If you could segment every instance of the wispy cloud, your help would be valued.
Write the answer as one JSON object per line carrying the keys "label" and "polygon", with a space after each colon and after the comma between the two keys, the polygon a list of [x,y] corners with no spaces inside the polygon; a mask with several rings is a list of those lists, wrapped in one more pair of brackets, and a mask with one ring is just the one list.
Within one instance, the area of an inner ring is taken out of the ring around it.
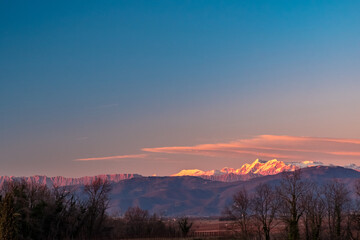
{"label": "wispy cloud", "polygon": [[134,154],[132,155],[121,155],[113,156],[99,157],[87,158],[83,158],[75,159],[75,161],[95,161],[110,160],[125,159],[129,159],[144,158],[148,155],[146,154]]}
{"label": "wispy cloud", "polygon": [[143,148],[142,150],[146,152],[153,153],[180,154],[185,154],[206,156],[213,157],[222,157],[239,158],[246,156],[253,156],[261,158],[276,158],[289,161],[314,160],[333,160],[337,161],[346,160],[360,160],[360,139],[321,138],[311,137],[280,136],[274,135],[261,135],[251,138],[245,139],[241,139],[234,141],[222,143],[207,144],[203,144],[191,146],[177,146],[150,148]]}
{"label": "wispy cloud", "polygon": [[149,160],[156,161],[160,160],[168,162],[174,159],[166,154],[177,155],[192,155],[196,160],[196,156],[224,158],[244,160],[250,160],[256,158],[267,160],[276,158],[285,161],[302,161],[306,160],[313,161],[321,161],[329,163],[340,164],[346,162],[355,162],[360,163],[360,139],[323,138],[311,137],[281,136],[273,135],[262,135],[250,138],[240,139],[234,141],[206,144],[202,144],[190,146],[175,146],[148,148],[140,149],[146,153],[141,154],[123,155],[99,157],[83,158],[76,159],[75,161],[98,161],[107,160],[130,159],[148,158]]}

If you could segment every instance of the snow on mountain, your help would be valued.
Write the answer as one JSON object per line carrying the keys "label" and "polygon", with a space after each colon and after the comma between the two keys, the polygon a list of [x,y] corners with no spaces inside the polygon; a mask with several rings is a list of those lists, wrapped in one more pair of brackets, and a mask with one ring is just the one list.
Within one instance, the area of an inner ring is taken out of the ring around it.
{"label": "snow on mountain", "polygon": [[223,173],[221,171],[217,170],[204,171],[197,169],[189,169],[187,170],[181,170],[179,173],[171,175],[174,176],[207,176],[222,175]]}
{"label": "snow on mountain", "polygon": [[300,168],[303,168],[317,166],[328,166],[323,163],[318,161],[305,161],[301,162],[292,162],[288,163],[291,164]]}
{"label": "snow on mountain", "polygon": [[347,168],[355,170],[360,172],[360,166],[359,166],[355,164],[348,164],[350,165],[345,165],[344,168]]}
{"label": "snow on mountain", "polygon": [[301,162],[294,162],[286,163],[282,161],[275,159],[267,161],[256,159],[253,163],[249,164],[244,164],[238,169],[226,167],[220,170],[203,171],[198,169],[191,169],[183,170],[171,176],[197,176],[202,177],[207,179],[223,181],[230,181],[247,180],[251,178],[260,176],[273,175],[286,171],[293,171],[297,169],[302,168],[314,166],[323,166],[324,164],[320,162],[307,161]]}
{"label": "snow on mountain", "polygon": [[[318,166],[334,166],[332,165],[327,165],[321,162],[317,161],[288,162],[280,161],[276,159],[265,161],[258,159],[257,158],[254,162],[249,164],[247,163],[243,165],[237,169],[225,167],[220,170],[216,170],[204,171],[197,169],[192,169],[182,170],[178,173],[171,175],[174,176],[196,176],[212,180],[230,182],[234,181],[247,180],[256,177],[270,175],[274,175],[286,171],[293,171],[297,169]],[[352,169],[360,172],[360,166],[354,164],[350,164],[342,167]]]}

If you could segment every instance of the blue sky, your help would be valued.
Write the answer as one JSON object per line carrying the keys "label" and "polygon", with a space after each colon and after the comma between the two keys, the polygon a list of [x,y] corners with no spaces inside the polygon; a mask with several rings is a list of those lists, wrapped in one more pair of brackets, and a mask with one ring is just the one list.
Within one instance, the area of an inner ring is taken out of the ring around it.
{"label": "blue sky", "polygon": [[168,174],[185,167],[218,168],[226,164],[234,168],[251,159],[194,158],[178,155],[123,159],[107,161],[78,162],[74,159],[109,156],[142,154],[140,149],[150,147],[183,146],[231,141],[265,134],[298,136],[342,138],[360,138],[360,69],[360,28],[359,3],[354,1],[55,1],[0,1],[0,147],[1,175],[25,175],[38,174],[75,176],[114,172],[136,172],[144,174]]}

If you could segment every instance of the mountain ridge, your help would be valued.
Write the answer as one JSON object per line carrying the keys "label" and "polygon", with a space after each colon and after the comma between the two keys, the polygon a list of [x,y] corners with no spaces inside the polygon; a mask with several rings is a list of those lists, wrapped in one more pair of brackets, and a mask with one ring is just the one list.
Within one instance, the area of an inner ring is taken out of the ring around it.
{"label": "mountain ridge", "polygon": [[206,179],[221,181],[231,181],[248,180],[252,178],[269,175],[277,174],[281,172],[292,171],[303,168],[314,166],[321,166],[325,165],[321,162],[306,161],[300,162],[290,162],[288,163],[274,159],[267,161],[257,159],[251,163],[244,163],[241,167],[237,169],[225,167],[220,170],[216,170],[204,171],[197,169],[186,169],[170,176],[197,176]]}
{"label": "mountain ridge", "polygon": [[[208,216],[219,216],[226,205],[231,203],[234,194],[244,187],[251,195],[259,183],[267,183],[272,186],[278,185],[282,178],[282,174],[280,174],[261,176],[247,181],[225,182],[207,180],[197,176],[157,177],[148,177],[127,179],[113,185],[111,196],[110,210],[119,210],[123,212],[129,207],[134,206],[138,206],[153,213],[158,213],[167,216],[180,216],[184,215],[201,217]],[[323,185],[334,179],[337,179],[345,183],[349,190],[354,189],[354,183],[360,179],[360,172],[355,170],[338,166],[314,166],[300,170],[304,179]]]}
{"label": "mountain ridge", "polygon": [[[251,195],[257,185],[261,183],[267,183],[272,186],[278,185],[283,175],[279,173],[277,174],[260,176],[252,178],[246,181],[216,181],[197,176],[165,176],[161,177],[151,176],[145,177],[140,175],[124,174],[113,174],[79,178],[74,182],[69,183],[78,183],[75,191],[81,192],[84,184],[89,183],[93,179],[102,177],[111,181],[111,190],[109,194],[110,204],[109,213],[124,213],[129,207],[138,206],[152,213],[156,213],[168,216],[181,216],[185,215],[192,216],[217,216],[221,215],[221,211],[230,203],[234,194],[241,189],[245,188]],[[314,166],[301,169],[301,174],[303,178],[323,185],[334,179],[340,180],[350,189],[354,189],[354,185],[360,178],[360,172],[353,169],[336,166]],[[58,180],[62,183],[68,183],[60,178],[51,179],[44,176],[38,176],[33,178],[27,177],[32,181],[38,181],[40,183],[49,185],[53,181]],[[222,176],[230,176],[231,174]]]}
{"label": "mountain ridge", "polygon": [[[205,171],[197,169],[184,169],[177,173],[171,175],[168,177],[191,176],[199,177],[208,180],[226,182],[246,181],[255,178],[270,175],[274,175],[282,172],[291,171],[302,168],[306,168],[316,166],[326,166],[326,165],[321,162],[306,161],[300,162],[286,162],[275,159],[267,161],[257,159],[253,162],[244,164],[238,169],[227,167],[225,167],[220,170],[213,170]],[[135,178],[147,177],[139,174],[124,173],[126,174],[103,174],[94,176],[74,177],[61,177],[63,176],[48,177],[44,175],[37,175],[26,177],[4,176],[0,176],[0,187],[6,182],[15,180],[19,181],[23,180],[27,182],[33,182],[46,185],[50,187],[55,186],[85,185],[90,183],[97,178],[105,179],[112,183],[117,183],[124,180]],[[343,167],[345,168],[352,169],[356,171],[360,171],[360,166],[353,164],[350,164]],[[334,165],[327,165],[332,166]]]}
{"label": "mountain ridge", "polygon": [[52,177],[48,177],[44,175],[37,175],[26,177],[3,176],[0,176],[0,188],[5,182],[14,181],[20,181],[33,182],[39,184],[45,185],[49,187],[57,186],[61,187],[65,186],[78,185],[82,185],[89,184],[95,180],[95,179],[100,178],[108,181],[114,183],[127,179],[139,177],[143,177],[138,174],[100,174],[102,175],[91,176],[87,176],[75,178],[58,176]]}

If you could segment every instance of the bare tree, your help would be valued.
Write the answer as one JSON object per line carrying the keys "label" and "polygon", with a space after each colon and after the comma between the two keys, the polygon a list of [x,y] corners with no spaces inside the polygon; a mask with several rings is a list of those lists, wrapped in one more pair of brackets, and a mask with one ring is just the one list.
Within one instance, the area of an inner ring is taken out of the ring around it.
{"label": "bare tree", "polygon": [[87,231],[88,237],[90,238],[102,231],[103,226],[106,216],[106,211],[108,207],[109,201],[108,194],[111,189],[110,183],[106,180],[100,179],[102,178],[98,178],[90,184],[85,185],[84,192],[87,196],[87,200],[85,204],[86,210],[86,220],[85,220]]}
{"label": "bare tree", "polygon": [[321,231],[323,223],[324,218],[326,214],[325,197],[322,190],[315,183],[311,183],[309,190],[305,196],[303,200],[304,200],[304,205],[305,209],[304,214],[304,222],[306,239],[310,240],[319,240],[321,235]]}
{"label": "bare tree", "polygon": [[182,217],[180,218],[179,218],[177,222],[183,237],[187,237],[187,236],[191,229],[193,224],[192,222],[189,222],[188,217]]}
{"label": "bare tree", "polygon": [[[136,206],[137,207],[130,207],[125,213],[123,219],[119,219],[122,223],[117,228],[118,233],[118,237],[122,238],[143,238],[166,237],[175,237],[178,232],[177,229],[178,226],[167,224],[165,222],[159,215],[155,214],[150,215],[148,211]],[[187,234],[190,229],[192,224],[190,224],[186,217],[187,222],[183,225],[186,230],[187,228]]]}
{"label": "bare tree", "polygon": [[350,202],[350,191],[346,188],[345,184],[337,180],[333,180],[333,181],[325,185],[326,207],[327,207],[328,223],[330,238],[337,240],[343,239],[343,235],[344,235],[342,227],[343,214],[347,207]]}
{"label": "bare tree", "polygon": [[248,227],[250,220],[250,199],[248,194],[245,188],[243,188],[233,196],[233,202],[232,204],[229,208],[225,209],[225,214],[232,219],[236,220],[236,225],[238,225],[240,229],[240,237],[245,238],[243,239],[248,239],[249,235],[249,231]]}
{"label": "bare tree", "polygon": [[132,207],[127,210],[124,215],[124,219],[126,226],[125,231],[125,235],[129,237],[146,237],[148,233],[148,229],[147,229],[149,218],[149,214],[147,210],[143,210],[137,206],[136,207]]}
{"label": "bare tree", "polygon": [[0,196],[0,239],[13,240],[18,239],[17,234],[18,229],[17,228],[18,223],[17,222],[17,215],[15,207],[14,198],[12,194],[13,193],[6,193],[3,200],[2,196]]}
{"label": "bare tree", "polygon": [[109,183],[98,180],[86,186],[84,190],[86,198],[84,202],[79,200],[85,198],[83,193],[80,198],[67,188],[63,187],[54,186],[50,189],[45,185],[39,184],[34,182],[16,181],[6,182],[1,189],[1,195],[6,196],[0,203],[0,239],[11,239],[16,231],[16,239],[92,239],[100,236],[106,228],[104,221],[106,218],[106,211],[108,204],[108,192],[110,188]]}
{"label": "bare tree", "polygon": [[267,184],[260,184],[256,187],[254,196],[251,199],[251,207],[254,214],[255,219],[262,227],[262,231],[264,235],[266,240],[270,240],[270,233],[275,224],[274,223],[275,218],[280,206],[280,202],[276,195],[275,191]]}
{"label": "bare tree", "polygon": [[52,220],[49,229],[49,233],[48,238],[64,239],[69,238],[76,238],[82,227],[82,223],[81,219],[83,219],[85,215],[85,209],[82,213],[79,207],[83,207],[82,206],[79,199],[74,193],[73,189],[70,187],[63,187],[54,185],[51,190],[51,194],[53,198],[51,209],[48,214]]}
{"label": "bare tree", "polygon": [[354,207],[354,210],[351,215],[351,220],[356,233],[356,236],[353,236],[352,239],[360,239],[360,179],[355,182],[354,190],[355,190],[356,199]]}
{"label": "bare tree", "polygon": [[300,239],[299,228],[299,221],[305,210],[303,203],[306,194],[309,189],[309,184],[301,179],[301,170],[297,170],[293,172],[287,172],[283,173],[283,177],[277,189],[277,192],[281,200],[281,209],[280,213],[283,220],[287,225],[288,237],[289,240],[296,240]]}

